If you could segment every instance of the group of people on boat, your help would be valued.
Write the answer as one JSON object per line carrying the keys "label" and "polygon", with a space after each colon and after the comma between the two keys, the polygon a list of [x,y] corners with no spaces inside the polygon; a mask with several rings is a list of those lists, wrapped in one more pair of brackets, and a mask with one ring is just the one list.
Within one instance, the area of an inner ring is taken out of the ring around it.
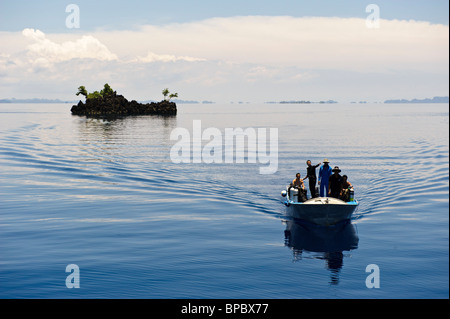
{"label": "group of people on boat", "polygon": [[330,163],[328,159],[324,159],[321,167],[322,162],[314,166],[309,159],[306,163],[307,167],[307,173],[304,179],[301,178],[301,174],[297,173],[295,178],[292,182],[290,186],[298,189],[299,202],[307,199],[307,192],[304,184],[304,180],[309,179],[309,189],[311,194],[311,198],[318,197],[316,189],[317,176],[316,175],[316,168],[320,166],[319,172],[318,183],[320,187],[320,197],[334,197],[345,201],[349,201],[350,195],[350,191],[353,187],[349,181],[347,175],[340,176],[341,171],[337,165],[332,169],[329,163]]}

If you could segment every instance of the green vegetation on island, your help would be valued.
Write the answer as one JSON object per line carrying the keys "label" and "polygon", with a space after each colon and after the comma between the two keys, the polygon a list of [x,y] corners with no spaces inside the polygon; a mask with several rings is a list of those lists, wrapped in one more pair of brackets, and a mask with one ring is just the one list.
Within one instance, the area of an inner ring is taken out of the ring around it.
{"label": "green vegetation on island", "polygon": [[178,97],[178,93],[175,93],[171,94],[168,88],[166,88],[162,91],[163,97],[164,95],[164,100],[169,101],[173,98],[174,98]]}
{"label": "green vegetation on island", "polygon": [[96,91],[92,92],[93,93],[88,93],[85,87],[86,86],[81,86],[78,88],[78,92],[76,94],[77,96],[82,95],[86,97],[86,99],[93,99],[102,98],[106,97],[111,96],[116,93],[116,92],[112,90],[112,89],[108,83],[107,83],[103,85],[105,86],[104,87],[100,92]]}

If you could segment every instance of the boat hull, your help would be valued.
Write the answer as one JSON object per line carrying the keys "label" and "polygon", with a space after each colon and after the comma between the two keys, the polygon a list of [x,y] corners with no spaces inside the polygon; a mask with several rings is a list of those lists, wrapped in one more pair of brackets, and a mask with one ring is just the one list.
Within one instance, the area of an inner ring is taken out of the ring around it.
{"label": "boat hull", "polygon": [[304,220],[315,224],[327,226],[336,224],[342,221],[350,220],[352,215],[358,207],[358,203],[356,200],[351,202],[346,202],[330,198],[322,197],[314,198],[302,203],[298,202],[286,201],[287,210],[287,214],[295,219]]}

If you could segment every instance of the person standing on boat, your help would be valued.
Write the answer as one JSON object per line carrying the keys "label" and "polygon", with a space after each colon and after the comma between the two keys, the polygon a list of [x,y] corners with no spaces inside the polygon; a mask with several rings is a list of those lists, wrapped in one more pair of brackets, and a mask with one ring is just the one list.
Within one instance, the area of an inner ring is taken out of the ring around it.
{"label": "person standing on boat", "polygon": [[309,187],[311,195],[311,198],[315,198],[317,196],[316,191],[316,180],[317,182],[316,170],[315,170],[321,163],[318,164],[313,166],[310,160],[307,160],[306,165],[307,163],[307,174],[305,178],[303,180],[309,179]]}
{"label": "person standing on boat", "polygon": [[335,198],[339,198],[342,193],[342,185],[343,183],[341,175],[339,174],[341,171],[338,166],[335,166],[332,170],[333,174],[330,176],[329,181],[329,196]]}
{"label": "person standing on boat", "polygon": [[320,167],[319,172],[319,179],[318,183],[320,186],[320,197],[326,197],[329,191],[329,179],[332,174],[332,170],[330,166],[329,167],[329,162],[328,158],[323,160],[323,165]]}

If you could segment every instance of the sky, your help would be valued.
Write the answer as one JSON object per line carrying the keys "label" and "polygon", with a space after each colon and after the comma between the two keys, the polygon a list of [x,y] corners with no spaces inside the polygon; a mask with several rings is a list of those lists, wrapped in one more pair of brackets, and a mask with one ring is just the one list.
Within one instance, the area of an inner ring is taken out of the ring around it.
{"label": "sky", "polygon": [[[338,1],[249,0],[209,1],[202,0],[138,1],[65,1],[0,0],[0,98],[56,98],[64,100],[75,100],[78,86],[85,85],[88,91],[100,90],[105,82],[129,99],[144,100],[162,99],[161,90],[167,87],[185,100],[207,100],[222,103],[241,101],[259,103],[267,101],[295,100],[378,101],[402,98],[410,99],[449,95],[449,26],[448,22],[449,2],[440,0]],[[76,5],[78,12],[74,11],[70,4]]]}

